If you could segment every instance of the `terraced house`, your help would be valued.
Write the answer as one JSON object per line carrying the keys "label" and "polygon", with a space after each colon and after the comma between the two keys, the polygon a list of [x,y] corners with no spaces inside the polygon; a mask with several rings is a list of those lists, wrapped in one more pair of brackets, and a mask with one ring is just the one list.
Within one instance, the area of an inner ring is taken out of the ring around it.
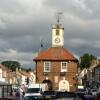
{"label": "terraced house", "polygon": [[76,88],[77,81],[76,77],[77,73],[77,64],[78,60],[66,49],[64,47],[64,27],[58,22],[57,24],[53,25],[52,30],[52,46],[45,50],[43,50],[39,52],[37,57],[35,58],[34,59],[34,60],[36,64],[36,82],[39,83],[47,83],[50,90],[59,90],[74,91]]}

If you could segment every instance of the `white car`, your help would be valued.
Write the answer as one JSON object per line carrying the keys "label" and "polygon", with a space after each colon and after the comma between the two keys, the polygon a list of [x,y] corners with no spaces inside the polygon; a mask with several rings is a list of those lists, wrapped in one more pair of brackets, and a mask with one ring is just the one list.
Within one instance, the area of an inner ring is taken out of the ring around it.
{"label": "white car", "polygon": [[97,89],[91,89],[92,95],[96,95],[98,91]]}

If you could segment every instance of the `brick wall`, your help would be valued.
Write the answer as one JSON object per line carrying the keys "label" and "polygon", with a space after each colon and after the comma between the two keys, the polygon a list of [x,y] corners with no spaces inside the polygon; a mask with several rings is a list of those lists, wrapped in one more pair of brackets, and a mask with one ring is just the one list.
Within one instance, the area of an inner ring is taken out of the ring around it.
{"label": "brick wall", "polygon": [[[72,61],[71,60],[68,64],[68,70],[63,76],[63,72],[61,76],[61,61],[52,61],[51,66],[51,72],[47,73],[48,74],[44,73],[44,61],[38,61],[36,67],[36,78],[37,76],[36,81],[39,83],[41,83],[45,80],[50,80],[52,82],[52,86],[54,90],[57,89],[59,89],[59,85],[59,81],[61,81],[63,79],[67,80],[69,83],[70,87],[70,91],[74,91],[75,89],[76,80],[75,77],[77,73],[77,63]],[[56,80],[57,82],[55,82],[55,79],[57,78],[59,80]]]}

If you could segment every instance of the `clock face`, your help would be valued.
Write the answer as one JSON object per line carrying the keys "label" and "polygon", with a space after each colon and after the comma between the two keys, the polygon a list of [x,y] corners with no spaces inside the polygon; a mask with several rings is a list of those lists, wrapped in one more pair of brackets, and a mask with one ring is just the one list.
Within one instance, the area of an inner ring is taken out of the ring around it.
{"label": "clock face", "polygon": [[55,43],[60,43],[60,38],[56,37],[58,38],[55,38]]}

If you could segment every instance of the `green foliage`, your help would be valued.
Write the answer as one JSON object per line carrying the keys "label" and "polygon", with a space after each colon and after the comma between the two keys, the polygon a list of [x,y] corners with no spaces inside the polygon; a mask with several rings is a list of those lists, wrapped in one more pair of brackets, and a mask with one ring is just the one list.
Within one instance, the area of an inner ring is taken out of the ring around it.
{"label": "green foliage", "polygon": [[26,71],[27,71],[27,69],[22,67],[21,70]]}
{"label": "green foliage", "polygon": [[81,70],[85,68],[89,68],[93,59],[96,59],[96,57],[91,54],[85,53],[84,55],[80,57],[80,61],[81,59],[79,66]]}
{"label": "green foliage", "polygon": [[25,70],[28,72],[33,70],[30,68]]}
{"label": "green foliage", "polygon": [[19,70],[20,68],[20,63],[16,61],[4,61],[2,62],[1,63],[1,64],[10,69],[13,71],[15,71],[17,67]]}

